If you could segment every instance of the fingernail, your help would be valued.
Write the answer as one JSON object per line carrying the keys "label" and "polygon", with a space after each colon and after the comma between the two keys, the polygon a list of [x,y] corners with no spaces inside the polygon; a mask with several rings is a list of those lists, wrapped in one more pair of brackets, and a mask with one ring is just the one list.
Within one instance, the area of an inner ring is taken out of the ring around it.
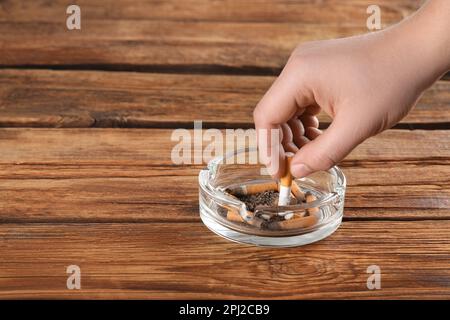
{"label": "fingernail", "polygon": [[312,173],[313,171],[310,167],[305,164],[299,163],[301,164],[293,164],[291,167],[291,173],[297,178],[301,178],[306,176]]}

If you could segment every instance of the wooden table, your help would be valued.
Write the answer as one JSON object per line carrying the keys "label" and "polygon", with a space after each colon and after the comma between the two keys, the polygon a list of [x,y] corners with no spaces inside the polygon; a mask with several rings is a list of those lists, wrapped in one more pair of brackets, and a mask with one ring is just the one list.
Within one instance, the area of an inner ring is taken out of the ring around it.
{"label": "wooden table", "polygon": [[[366,32],[367,7],[374,1],[364,0],[337,1],[239,0],[210,1],[192,0],[139,1],[129,0],[77,1],[82,11],[82,30],[67,31],[65,24],[67,1],[0,1],[0,248],[0,298],[416,298],[450,298],[450,83],[442,79],[427,91],[415,109],[396,127],[364,142],[340,164],[348,178],[344,223],[337,232],[323,241],[299,248],[269,249],[231,243],[216,236],[204,227],[199,218],[197,174],[204,165],[173,165],[169,154],[175,143],[170,138],[174,128],[192,128],[194,120],[203,120],[204,128],[252,128],[252,109],[272,82],[296,44],[309,40],[339,37]],[[395,23],[418,8],[421,0],[378,0],[382,13],[383,27]],[[66,267],[77,264],[81,269],[81,290],[68,290]],[[381,268],[381,290],[367,290],[367,267],[374,264]],[[321,114],[322,125],[326,126],[330,119]]]}

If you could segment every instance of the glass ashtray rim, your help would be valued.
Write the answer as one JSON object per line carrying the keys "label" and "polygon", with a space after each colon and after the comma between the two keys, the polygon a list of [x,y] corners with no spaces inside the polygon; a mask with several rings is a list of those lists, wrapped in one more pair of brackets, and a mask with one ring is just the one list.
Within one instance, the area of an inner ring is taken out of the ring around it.
{"label": "glass ashtray rim", "polygon": [[[232,152],[230,152],[222,156],[216,157],[209,161],[207,167],[199,172],[199,184],[200,188],[216,201],[218,200],[221,204],[240,208],[246,205],[241,201],[234,198],[223,189],[213,187],[210,183],[211,182],[210,175],[211,173],[215,174],[215,168],[219,165],[224,163],[224,160],[231,156],[237,155],[241,153],[245,153],[257,151],[257,148],[245,148]],[[319,198],[312,202],[286,206],[282,207],[276,207],[280,210],[285,210],[305,209],[324,206],[332,204],[334,201],[339,200],[340,195],[337,189],[343,189],[345,193],[346,185],[346,178],[341,169],[337,166],[334,166],[327,170],[317,171],[320,172],[327,172],[332,176],[337,178],[337,186],[335,186],[333,191],[329,192],[326,196]],[[205,179],[203,175],[206,170],[209,176]],[[300,181],[304,178],[296,179]]]}

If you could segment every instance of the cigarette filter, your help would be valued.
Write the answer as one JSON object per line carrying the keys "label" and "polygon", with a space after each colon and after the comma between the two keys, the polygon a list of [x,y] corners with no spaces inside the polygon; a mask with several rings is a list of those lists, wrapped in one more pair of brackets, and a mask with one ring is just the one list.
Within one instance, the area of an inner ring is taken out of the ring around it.
{"label": "cigarette filter", "polygon": [[236,195],[249,195],[256,194],[261,192],[273,190],[274,191],[278,191],[278,185],[276,181],[270,181],[266,182],[250,184],[249,184],[237,187],[230,190],[230,193]]}
{"label": "cigarette filter", "polygon": [[301,228],[305,228],[310,227],[314,225],[318,222],[318,218],[315,216],[308,216],[304,217],[298,218],[293,218],[288,220],[271,222],[268,226],[269,229],[274,230],[284,230]]}
{"label": "cigarette filter", "polygon": [[244,221],[238,212],[234,210],[228,210],[227,215],[227,220],[235,222],[244,222]]}
{"label": "cigarette filter", "polygon": [[292,181],[291,190],[292,193],[295,197],[297,199],[300,201],[306,200],[305,199],[305,195],[303,191],[300,188],[296,182],[297,181]]}
{"label": "cigarette filter", "polygon": [[[306,196],[306,202],[308,203],[313,202],[317,200],[316,196],[310,193],[307,193]],[[308,211],[309,214],[312,215],[317,214],[315,213],[319,212],[319,208],[317,207],[311,207],[313,208],[309,208]]]}
{"label": "cigarette filter", "polygon": [[279,193],[279,197],[278,206],[285,206],[290,204],[291,187],[293,178],[292,177],[290,170],[290,164],[292,160],[293,156],[293,154],[291,153],[287,153],[286,156],[285,168],[285,172],[284,176],[280,179]]}

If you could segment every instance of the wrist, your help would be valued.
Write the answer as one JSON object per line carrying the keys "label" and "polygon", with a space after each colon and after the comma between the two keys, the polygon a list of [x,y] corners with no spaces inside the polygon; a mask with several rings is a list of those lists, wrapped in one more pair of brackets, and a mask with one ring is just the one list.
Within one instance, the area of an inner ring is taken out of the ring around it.
{"label": "wrist", "polygon": [[395,36],[402,38],[397,40],[404,48],[403,52],[410,57],[405,60],[412,63],[417,72],[424,75],[423,84],[426,87],[432,84],[450,69],[450,19],[447,18],[450,11],[450,1],[446,0],[430,0],[417,12],[411,17],[406,19],[396,27],[399,29]]}
{"label": "wrist", "polygon": [[417,92],[422,92],[431,85],[450,69],[450,24],[450,19],[448,19],[448,13],[450,9],[450,0],[430,0],[418,12],[397,24],[380,32],[374,33],[372,49],[371,55],[376,55],[372,58],[379,63],[381,68],[392,71],[398,81],[410,84],[411,88]]}

